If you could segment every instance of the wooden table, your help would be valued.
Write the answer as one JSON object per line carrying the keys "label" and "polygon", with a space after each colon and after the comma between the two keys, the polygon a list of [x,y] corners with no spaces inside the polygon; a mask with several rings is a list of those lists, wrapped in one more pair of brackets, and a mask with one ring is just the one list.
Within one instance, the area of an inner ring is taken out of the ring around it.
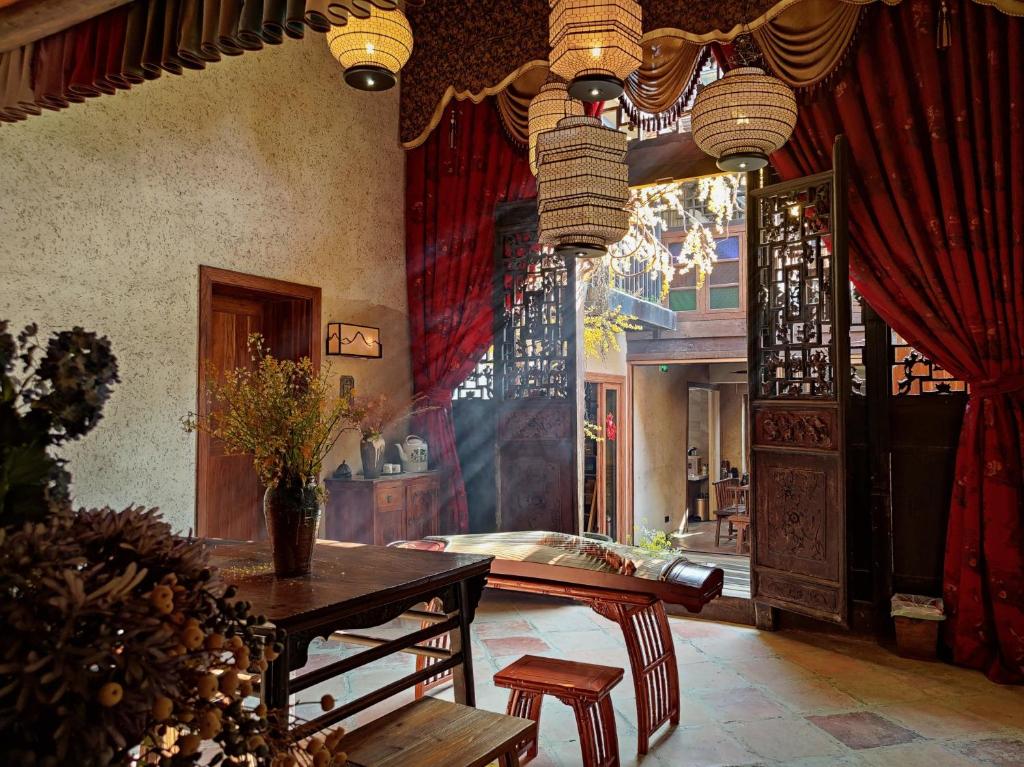
{"label": "wooden table", "polygon": [[[297,729],[299,736],[307,735],[351,716],[446,669],[454,674],[456,702],[475,706],[470,627],[493,557],[477,554],[439,553],[336,542],[320,542],[315,546],[312,574],[307,576],[280,579],[273,574],[269,544],[252,542],[214,545],[210,560],[226,581],[237,586],[239,598],[251,603],[252,613],[266,616],[268,634],[278,629],[285,631],[284,650],[262,676],[261,695],[268,708],[285,708],[290,695],[384,657],[402,651],[429,651],[438,661],[428,669],[415,672],[319,716]],[[354,635],[355,639],[371,648],[301,675],[291,676],[307,664],[309,643],[316,637],[328,638],[334,632],[376,627],[409,612],[429,625],[399,639],[387,640]],[[447,653],[427,646],[426,641],[447,633],[452,641]],[[444,607],[441,613],[411,610],[414,606],[437,598]]]}
{"label": "wooden table", "polygon": [[733,505],[742,505],[746,507],[750,506],[748,502],[750,486],[748,483],[744,485],[740,485],[730,486],[725,489],[733,496]]}

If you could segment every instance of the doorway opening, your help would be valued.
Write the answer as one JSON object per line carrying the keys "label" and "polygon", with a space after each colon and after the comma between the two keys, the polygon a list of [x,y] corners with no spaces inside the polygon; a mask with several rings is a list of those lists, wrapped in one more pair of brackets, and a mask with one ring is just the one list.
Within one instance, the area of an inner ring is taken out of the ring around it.
{"label": "doorway opening", "polygon": [[629,488],[631,453],[629,449],[629,414],[625,376],[587,373],[584,387],[584,495],[582,531],[589,535],[620,542],[631,527],[632,513]]}
{"label": "doorway opening", "polygon": [[[247,341],[252,333],[261,333],[272,354],[279,358],[296,360],[308,356],[318,368],[320,361],[320,288],[202,266],[200,274],[197,410],[202,416],[209,413],[207,382],[211,376],[221,376],[224,371],[251,364]],[[236,540],[261,540],[267,536],[262,508],[263,490],[249,456],[227,454],[219,441],[200,432],[197,447],[196,504],[196,527],[198,536]]]}

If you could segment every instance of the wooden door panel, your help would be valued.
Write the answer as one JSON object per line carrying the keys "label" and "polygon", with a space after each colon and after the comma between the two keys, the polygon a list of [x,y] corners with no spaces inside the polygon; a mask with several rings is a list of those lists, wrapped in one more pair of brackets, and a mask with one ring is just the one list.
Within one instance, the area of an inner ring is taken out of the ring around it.
{"label": "wooden door panel", "polygon": [[499,531],[543,530],[572,533],[577,530],[576,328],[575,265],[571,258],[541,252],[537,244],[537,214],[534,200],[502,206],[497,215],[495,252],[494,331],[494,374],[497,416],[497,517]]}
{"label": "wooden door panel", "polygon": [[384,511],[378,508],[374,520],[374,545],[384,546],[392,542],[406,538],[406,517],[404,507],[397,510]]}
{"label": "wooden door panel", "polygon": [[748,299],[752,502],[751,592],[756,602],[845,625],[848,621],[845,421],[850,388],[849,309],[843,143],[837,139],[831,171],[758,189],[753,175],[748,198]]}
{"label": "wooden door panel", "polygon": [[431,479],[418,479],[408,483],[406,497],[406,509],[407,539],[416,540],[439,534],[437,527],[438,518],[437,511],[437,499],[438,493],[436,480]]}
{"label": "wooden door panel", "polygon": [[[226,455],[222,442],[205,435],[199,437],[207,442],[207,469],[204,473],[201,503],[205,504],[206,536],[238,540],[258,540],[266,537],[266,529],[262,511],[262,489],[249,455]],[[247,346],[250,333],[263,333],[263,307],[258,301],[214,295],[211,323],[211,353],[208,359],[212,369],[222,378],[223,372],[239,367],[251,367],[251,361]]]}

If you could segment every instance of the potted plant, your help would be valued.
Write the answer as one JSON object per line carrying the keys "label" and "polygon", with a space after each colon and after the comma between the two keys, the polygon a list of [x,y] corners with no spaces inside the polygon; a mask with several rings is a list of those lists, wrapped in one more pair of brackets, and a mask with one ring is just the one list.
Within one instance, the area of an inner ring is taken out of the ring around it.
{"label": "potted plant", "polygon": [[361,435],[360,453],[364,479],[377,479],[381,474],[384,459],[386,443],[383,436],[385,428],[400,416],[401,410],[393,406],[386,395],[381,394],[371,397],[353,396],[351,400],[351,409]]}
{"label": "potted plant", "polygon": [[276,574],[283,577],[309,574],[313,548],[322,512],[324,490],[320,481],[322,463],[343,432],[357,426],[351,398],[330,399],[329,372],[317,372],[308,356],[296,361],[272,357],[259,333],[248,338],[252,365],[209,376],[209,400],[206,414],[191,413],[182,421],[187,432],[204,432],[223,442],[228,453],[251,455],[260,480],[265,487],[264,510]]}

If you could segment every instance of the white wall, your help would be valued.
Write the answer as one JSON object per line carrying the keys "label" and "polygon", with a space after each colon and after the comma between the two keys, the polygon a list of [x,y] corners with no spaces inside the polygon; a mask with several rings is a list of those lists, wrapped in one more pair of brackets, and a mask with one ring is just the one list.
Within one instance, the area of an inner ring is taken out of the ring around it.
{"label": "white wall", "polygon": [[[161,506],[174,526],[184,529],[194,523],[195,437],[183,433],[178,420],[195,405],[197,360],[197,277],[200,263],[323,287],[322,333],[329,319],[381,326],[384,360],[334,362],[332,372],[353,374],[359,390],[408,393],[410,378],[404,260],[404,156],[398,144],[398,91],[366,95],[346,87],[319,34],[175,76],[167,76],[134,89],[0,128],[0,264],[3,276],[0,314],[18,326],[36,320],[44,332],[77,324],[110,336],[122,378],[96,431],[67,449],[78,504],[123,506],[131,502]],[[325,468],[332,469],[342,456],[358,459],[355,438],[349,435]]]}

